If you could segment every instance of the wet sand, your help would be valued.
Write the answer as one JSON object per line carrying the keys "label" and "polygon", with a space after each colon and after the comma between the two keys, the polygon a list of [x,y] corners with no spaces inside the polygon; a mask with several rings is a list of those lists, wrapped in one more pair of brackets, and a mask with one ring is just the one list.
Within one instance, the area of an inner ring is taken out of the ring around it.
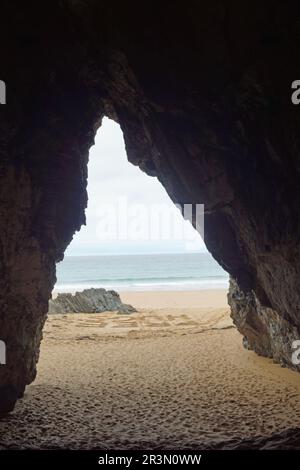
{"label": "wet sand", "polygon": [[244,439],[270,435],[300,425],[300,374],[287,370],[243,348],[240,334],[233,327],[226,302],[226,291],[211,291],[197,292],[153,292],[121,293],[122,300],[134,304],[140,311],[130,315],[121,315],[116,313],[51,315],[46,323],[37,377],[34,383],[27,387],[26,395],[17,405],[11,416],[0,421],[0,448],[41,448],[156,449],[209,448],[229,442],[232,449]]}

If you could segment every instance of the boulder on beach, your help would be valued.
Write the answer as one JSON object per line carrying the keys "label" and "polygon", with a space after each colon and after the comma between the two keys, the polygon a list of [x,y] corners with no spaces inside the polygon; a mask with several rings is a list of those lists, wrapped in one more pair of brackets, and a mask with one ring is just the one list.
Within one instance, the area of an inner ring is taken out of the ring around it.
{"label": "boulder on beach", "polygon": [[59,313],[100,313],[106,311],[116,311],[125,314],[136,312],[136,309],[130,305],[126,304],[122,302],[118,293],[113,290],[106,290],[103,288],[90,288],[74,294],[68,293],[59,293],[56,298],[49,301],[49,308],[48,313],[52,314]]}

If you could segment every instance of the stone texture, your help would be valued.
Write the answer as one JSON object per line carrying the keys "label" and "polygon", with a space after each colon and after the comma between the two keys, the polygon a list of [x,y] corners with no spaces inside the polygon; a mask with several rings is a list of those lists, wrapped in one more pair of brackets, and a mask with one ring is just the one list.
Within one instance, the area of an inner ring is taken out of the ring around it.
{"label": "stone texture", "polygon": [[[231,316],[239,331],[244,335],[243,342],[245,348],[253,350],[260,355],[271,358],[283,366],[287,366],[296,370],[300,371],[300,365],[292,361],[293,355],[299,347],[293,349],[293,342],[300,339],[299,328],[295,326],[286,320],[273,309],[262,306],[254,291],[244,292],[240,289],[234,279],[231,279],[228,297],[228,302],[231,307]],[[297,355],[296,359],[300,359]]]}
{"label": "stone texture", "polygon": [[[222,2],[215,0],[202,2],[164,1],[155,7],[153,3],[82,0],[66,0],[58,2],[29,3],[5,2],[1,7],[2,26],[0,32],[1,78],[7,85],[7,104],[0,107],[0,338],[7,342],[7,366],[0,366],[0,411],[12,408],[6,404],[7,390],[12,390],[13,401],[34,378],[42,329],[55,279],[55,263],[60,260],[73,235],[85,221],[88,152],[103,116],[107,115],[119,122],[123,131],[129,160],[151,175],[157,176],[175,203],[205,203],[205,241],[211,253],[236,281],[243,292],[253,292],[260,305],[273,315],[275,324],[282,318],[298,332],[300,325],[300,253],[299,180],[300,110],[291,104],[291,82],[298,78],[299,5],[291,6],[282,2]],[[265,329],[257,334],[255,349],[264,351],[266,338],[274,338]],[[271,355],[276,348],[270,346],[266,349]]]}
{"label": "stone texture", "polygon": [[112,290],[107,290],[100,288],[89,288],[91,289],[86,289],[81,292],[76,292],[74,295],[70,293],[59,293],[55,299],[50,299],[48,313],[99,313],[107,311],[116,311],[119,313],[131,313],[136,311],[136,309],[130,305],[126,304],[122,302],[118,293]]}

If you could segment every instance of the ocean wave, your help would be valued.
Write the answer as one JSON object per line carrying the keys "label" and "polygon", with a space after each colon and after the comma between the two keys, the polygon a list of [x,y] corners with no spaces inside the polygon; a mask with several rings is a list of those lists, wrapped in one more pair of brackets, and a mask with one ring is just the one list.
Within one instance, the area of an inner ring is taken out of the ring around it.
{"label": "ocean wave", "polygon": [[142,281],[137,279],[132,282],[123,282],[121,283],[116,280],[101,282],[83,282],[60,284],[56,284],[54,289],[55,291],[70,292],[77,290],[81,291],[81,290],[89,288],[99,288],[112,289],[120,291],[151,290],[198,290],[222,288],[228,288],[228,279],[224,278],[215,279],[195,279],[192,281],[187,279],[181,280],[168,280],[162,281],[158,279],[153,279],[153,281],[149,282]]}

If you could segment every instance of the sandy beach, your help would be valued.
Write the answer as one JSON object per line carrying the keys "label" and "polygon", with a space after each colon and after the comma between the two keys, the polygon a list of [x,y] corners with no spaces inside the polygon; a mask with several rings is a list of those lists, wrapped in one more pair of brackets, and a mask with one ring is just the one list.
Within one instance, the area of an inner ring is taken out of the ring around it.
{"label": "sandy beach", "polygon": [[128,315],[114,313],[50,315],[45,326],[37,377],[34,383],[27,387],[25,397],[20,400],[11,416],[0,421],[0,448],[42,448],[154,449],[211,448],[230,443],[237,446],[244,439],[266,436],[300,425],[300,375],[243,349],[241,337],[231,322],[224,289],[188,292],[130,292],[121,294],[122,300],[135,306],[139,312]]}

